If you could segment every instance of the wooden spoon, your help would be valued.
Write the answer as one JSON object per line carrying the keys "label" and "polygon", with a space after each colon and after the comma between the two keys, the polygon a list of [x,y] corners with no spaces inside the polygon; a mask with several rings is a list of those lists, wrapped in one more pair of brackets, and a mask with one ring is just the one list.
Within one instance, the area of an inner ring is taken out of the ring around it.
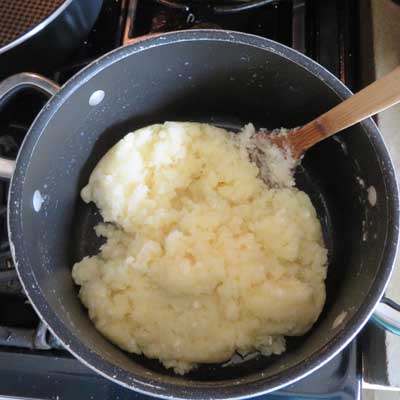
{"label": "wooden spoon", "polygon": [[299,159],[310,147],[342,130],[355,124],[364,119],[390,107],[400,102],[400,66],[385,76],[371,84],[322,115],[303,126],[289,130],[286,135],[269,135],[271,142],[280,147],[290,151],[294,160]]}

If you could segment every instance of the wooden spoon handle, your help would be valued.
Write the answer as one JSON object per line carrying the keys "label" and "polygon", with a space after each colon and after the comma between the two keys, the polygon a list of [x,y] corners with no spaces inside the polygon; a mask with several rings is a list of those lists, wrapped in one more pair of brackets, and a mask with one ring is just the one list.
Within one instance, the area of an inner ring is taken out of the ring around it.
{"label": "wooden spoon handle", "polygon": [[290,141],[292,148],[299,150],[300,154],[318,142],[366,118],[390,107],[400,102],[400,65],[387,75],[371,84],[325,113],[314,120],[295,131],[293,137]]}

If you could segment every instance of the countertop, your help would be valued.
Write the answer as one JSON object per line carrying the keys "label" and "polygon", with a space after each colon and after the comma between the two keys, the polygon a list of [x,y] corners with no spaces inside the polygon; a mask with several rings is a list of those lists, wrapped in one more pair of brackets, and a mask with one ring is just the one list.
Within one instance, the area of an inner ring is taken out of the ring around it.
{"label": "countertop", "polygon": [[[390,0],[361,1],[361,15],[360,22],[362,48],[361,57],[363,65],[363,83],[379,78],[392,70],[400,64],[400,5]],[[400,388],[400,337],[383,331],[373,326],[369,326],[366,331],[365,339],[367,344],[370,348],[369,353],[363,360],[364,378],[368,384],[374,384],[389,388]],[[391,155],[399,178],[400,174],[400,104],[377,115],[377,122]],[[388,287],[386,295],[400,303],[400,261],[398,257],[393,275]]]}

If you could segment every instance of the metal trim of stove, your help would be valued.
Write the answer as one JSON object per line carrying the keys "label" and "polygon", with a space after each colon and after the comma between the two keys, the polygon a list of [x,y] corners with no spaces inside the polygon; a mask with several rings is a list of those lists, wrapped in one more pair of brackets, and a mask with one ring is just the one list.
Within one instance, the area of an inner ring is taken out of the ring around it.
{"label": "metal trim of stove", "polygon": [[[23,399],[84,400],[92,399],[97,400],[130,400],[134,399],[148,400],[153,398],[132,391],[103,378],[65,352],[59,352],[50,357],[45,357],[37,352],[32,354],[25,355],[11,351],[0,353],[0,369],[3,378],[1,386],[0,399],[5,395],[7,400]],[[332,360],[323,368],[306,378],[277,392],[273,392],[261,398],[267,400],[280,400],[284,398],[291,400],[307,399],[324,400],[359,400],[361,392],[361,376],[358,343],[354,340],[347,349]],[[20,366],[23,362],[27,371],[21,376],[22,370]]]}

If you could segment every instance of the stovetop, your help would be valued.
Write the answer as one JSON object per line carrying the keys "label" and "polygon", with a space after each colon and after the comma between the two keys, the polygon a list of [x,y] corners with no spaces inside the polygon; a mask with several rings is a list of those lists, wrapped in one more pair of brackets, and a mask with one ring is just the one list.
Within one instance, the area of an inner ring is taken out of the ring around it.
{"label": "stovetop", "polygon": [[[188,0],[104,0],[103,9],[90,35],[64,64],[52,71],[39,71],[61,84],[93,60],[121,45],[130,43],[144,36],[173,30],[210,28],[235,30],[254,34],[273,39],[306,54],[320,63],[346,83],[350,88],[357,89],[358,53],[357,0],[290,0],[262,1],[265,5],[252,9],[241,11],[252,2],[244,0],[222,0],[197,2]],[[0,396],[45,399],[124,399],[144,396],[123,388],[97,375],[72,357],[57,341],[40,321],[24,295],[13,265],[7,237],[6,220],[8,184],[2,181],[0,190]],[[285,397],[296,398],[359,399],[361,376],[358,343],[354,342],[322,368],[297,383],[265,397],[269,399]],[[0,154],[14,159],[19,147],[35,116],[43,106],[46,100],[37,94],[27,92],[8,104],[0,116]]]}

